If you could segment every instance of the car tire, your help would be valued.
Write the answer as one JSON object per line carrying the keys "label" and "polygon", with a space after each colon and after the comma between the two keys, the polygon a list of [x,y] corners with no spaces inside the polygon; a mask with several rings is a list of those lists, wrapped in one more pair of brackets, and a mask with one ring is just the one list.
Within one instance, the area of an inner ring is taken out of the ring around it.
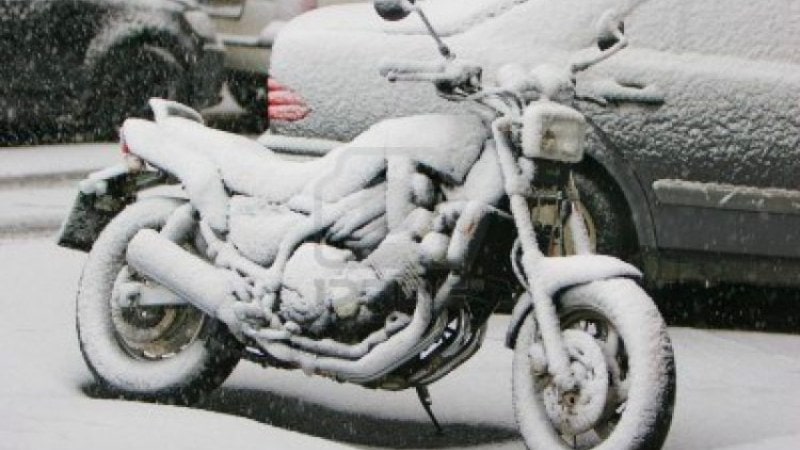
{"label": "car tire", "polygon": [[623,195],[615,184],[602,174],[596,166],[584,166],[574,172],[574,179],[579,192],[584,215],[590,229],[593,229],[592,236],[596,253],[610,255],[634,263],[638,255],[638,240],[631,218],[631,213]]}
{"label": "car tire", "polygon": [[[589,240],[594,253],[610,255],[635,263],[638,253],[638,239],[630,219],[631,214],[623,195],[615,184],[594,166],[583,165],[573,171],[574,180],[579,192],[578,206],[589,234]],[[537,233],[540,237],[540,245],[542,252],[550,256],[570,255],[576,253],[569,226],[564,229],[564,240],[550,240],[552,229],[551,224],[557,214],[552,205],[537,209],[536,202],[531,202],[532,216],[535,221],[544,220],[542,224],[537,224]]]}
{"label": "car tire", "polygon": [[267,109],[267,76],[263,74],[240,72],[229,72],[227,79],[227,83],[229,91],[236,103],[249,113],[259,118],[266,119]]}
{"label": "car tire", "polygon": [[159,97],[184,102],[188,100],[189,89],[184,68],[174,54],[163,47],[146,43],[120,45],[110,50],[97,65],[94,72],[92,92],[86,105],[89,110],[85,116],[85,124],[94,135],[112,137],[127,117],[149,117],[150,113],[147,103],[150,98]]}

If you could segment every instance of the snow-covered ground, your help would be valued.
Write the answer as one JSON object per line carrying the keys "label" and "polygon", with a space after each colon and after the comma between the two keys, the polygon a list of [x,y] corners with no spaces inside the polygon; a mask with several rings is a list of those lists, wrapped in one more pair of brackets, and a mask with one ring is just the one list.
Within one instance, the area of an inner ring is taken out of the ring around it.
{"label": "snow-covered ground", "polygon": [[[84,254],[57,248],[49,239],[0,239],[0,316],[5,320],[0,330],[0,360],[4,361],[0,377],[0,449],[104,449],[109,448],[234,449],[423,448],[524,449],[515,431],[510,396],[510,352],[503,347],[502,338],[507,317],[494,318],[485,347],[457,372],[431,387],[435,410],[447,432],[437,438],[413,392],[375,392],[316,378],[242,363],[221,390],[199,408],[183,408],[90,398],[92,379],[80,358],[74,328],[74,294]],[[679,382],[676,416],[665,449],[754,450],[800,449],[800,336],[710,331],[673,327]]]}
{"label": "snow-covered ground", "polygon": [[0,235],[49,231],[57,229],[77,193],[77,181],[88,173],[119,162],[121,158],[118,144],[107,143],[89,144],[76,144],[53,145],[30,147],[12,147],[0,148]]}

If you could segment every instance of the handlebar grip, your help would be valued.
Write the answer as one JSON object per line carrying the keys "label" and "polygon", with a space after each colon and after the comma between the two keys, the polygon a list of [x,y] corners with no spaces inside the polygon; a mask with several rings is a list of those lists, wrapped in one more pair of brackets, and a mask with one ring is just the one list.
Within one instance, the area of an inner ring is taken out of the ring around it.
{"label": "handlebar grip", "polygon": [[379,65],[379,71],[382,76],[389,76],[390,74],[399,75],[417,75],[422,74],[433,75],[445,73],[445,64],[440,62],[432,62],[409,60],[382,60]]}
{"label": "handlebar grip", "polygon": [[403,81],[416,82],[430,82],[435,83],[439,82],[444,78],[441,74],[425,73],[400,73],[390,72],[385,75],[388,81],[393,82]]}

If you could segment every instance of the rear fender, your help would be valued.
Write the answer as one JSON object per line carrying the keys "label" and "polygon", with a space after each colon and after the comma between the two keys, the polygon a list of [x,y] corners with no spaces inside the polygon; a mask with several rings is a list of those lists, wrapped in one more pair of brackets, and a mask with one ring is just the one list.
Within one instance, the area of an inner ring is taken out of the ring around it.
{"label": "rear fender", "polygon": [[[178,136],[182,133],[193,132],[193,128],[203,129],[201,125],[186,121],[165,110],[161,125],[142,119],[133,118],[125,120],[121,132],[130,151],[158,169],[176,178],[180,181],[192,203],[215,231],[226,232],[228,227],[227,218],[229,197],[217,163],[200,149],[193,147]],[[178,108],[171,111],[185,113],[193,111],[175,102],[162,101],[165,108]]]}
{"label": "rear fender", "polygon": [[164,179],[163,175],[153,172],[144,172],[132,173],[123,165],[108,168],[92,174],[80,183],[80,189],[69,215],[62,225],[57,238],[57,244],[63,247],[89,252],[100,234],[110,221],[126,207],[135,201],[140,190],[162,183]]}

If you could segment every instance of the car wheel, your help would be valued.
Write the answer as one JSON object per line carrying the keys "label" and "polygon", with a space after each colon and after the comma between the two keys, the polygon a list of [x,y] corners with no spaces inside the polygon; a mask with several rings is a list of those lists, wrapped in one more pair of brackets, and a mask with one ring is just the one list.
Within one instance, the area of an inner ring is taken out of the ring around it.
{"label": "car wheel", "polygon": [[592,231],[596,253],[615,256],[628,261],[636,257],[638,246],[638,240],[631,219],[630,211],[622,194],[613,183],[593,172],[590,167],[590,170],[576,171],[575,176],[575,181],[580,194],[582,212]]}
{"label": "car wheel", "polygon": [[267,108],[267,76],[263,74],[259,74],[239,72],[230,72],[227,78],[228,89],[236,102],[249,113],[260,118],[266,118]]}
{"label": "car wheel", "polygon": [[[574,172],[575,183],[580,194],[579,208],[585,222],[592,248],[595,253],[615,256],[630,262],[636,258],[638,246],[637,237],[630,218],[630,213],[624,198],[615,185],[597,172],[595,167],[588,166]],[[564,254],[574,254],[574,247],[568,226],[565,230],[563,247],[555,244],[548,239],[542,239],[543,252],[552,256],[558,256]],[[545,222],[552,222],[556,209],[551,206],[541,206],[538,211],[535,207],[531,210],[537,222],[544,218]],[[538,229],[539,235],[548,238],[551,229],[545,226]]]}
{"label": "car wheel", "polygon": [[149,44],[129,44],[112,49],[96,67],[93,85],[93,91],[87,104],[86,125],[94,134],[111,137],[127,117],[149,117],[149,112],[147,102],[150,98],[157,97],[185,102],[188,98],[188,87],[183,66],[170,51],[162,47]]}

